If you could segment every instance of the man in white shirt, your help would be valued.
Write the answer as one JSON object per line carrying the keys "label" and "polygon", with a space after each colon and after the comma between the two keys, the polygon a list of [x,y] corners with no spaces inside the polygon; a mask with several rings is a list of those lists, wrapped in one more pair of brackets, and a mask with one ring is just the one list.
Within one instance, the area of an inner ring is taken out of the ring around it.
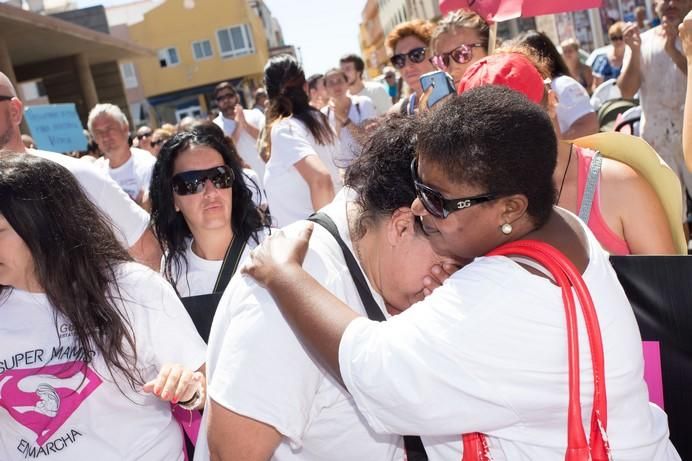
{"label": "man in white shirt", "polygon": [[350,94],[356,96],[366,96],[370,98],[374,105],[377,115],[383,115],[392,105],[391,99],[387,91],[384,86],[374,82],[367,82],[363,81],[364,63],[360,57],[354,54],[350,54],[340,58],[340,66],[346,77],[348,82]]}
{"label": "man in white shirt", "polygon": [[[692,175],[686,168],[683,157],[682,144],[683,117],[686,87],[687,60],[681,51],[681,45],[678,35],[678,26],[687,13],[692,9],[692,0],[656,0],[655,4],[656,12],[662,21],[660,25],[640,34],[636,23],[629,24],[624,30],[624,40],[627,46],[625,53],[623,67],[617,83],[624,98],[632,98],[639,90],[642,112],[641,135],[660,155],[677,174],[683,187],[683,207],[686,208],[686,190],[692,189]],[[686,212],[682,218],[686,221]]]}
{"label": "man in white shirt", "polygon": [[29,149],[24,146],[21,139],[20,126],[23,115],[23,104],[17,97],[15,89],[6,75],[0,72],[0,148],[16,152],[38,155],[55,162],[70,170],[87,194],[90,199],[111,222],[116,236],[134,259],[157,270],[160,264],[161,255],[159,245],[148,226],[149,222],[149,215],[128,197],[112,179],[89,163],[80,161],[66,155]]}
{"label": "man in white shirt", "polygon": [[265,163],[259,156],[257,148],[257,139],[265,123],[264,114],[256,110],[246,110],[240,105],[237,92],[230,82],[222,82],[215,87],[214,94],[219,110],[219,114],[213,122],[223,129],[225,134],[233,139],[236,148],[241,158],[258,174],[259,178],[264,178]]}
{"label": "man in white shirt", "polygon": [[347,79],[345,73],[339,69],[334,68],[327,71],[324,78],[329,100],[328,104],[320,110],[327,116],[330,124],[339,138],[339,154],[334,160],[338,168],[346,168],[359,153],[361,146],[359,140],[364,135],[364,122],[377,116],[373,103],[368,97],[362,96],[348,95]]}
{"label": "man in white shirt", "polygon": [[143,206],[148,202],[148,192],[152,173],[156,158],[147,151],[129,145],[129,123],[127,118],[118,106],[107,103],[94,106],[90,111],[87,124],[89,131],[105,156],[96,161],[95,165],[107,172],[134,201]]}

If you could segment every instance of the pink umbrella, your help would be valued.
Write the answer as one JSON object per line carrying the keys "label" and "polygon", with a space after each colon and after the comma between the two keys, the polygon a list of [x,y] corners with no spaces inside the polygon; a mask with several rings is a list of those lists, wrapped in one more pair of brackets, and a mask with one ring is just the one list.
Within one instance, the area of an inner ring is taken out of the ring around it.
{"label": "pink umbrella", "polygon": [[440,0],[440,9],[443,15],[451,11],[462,9],[472,10],[489,22],[499,22],[521,17],[529,17],[602,7],[602,0],[486,0]]}

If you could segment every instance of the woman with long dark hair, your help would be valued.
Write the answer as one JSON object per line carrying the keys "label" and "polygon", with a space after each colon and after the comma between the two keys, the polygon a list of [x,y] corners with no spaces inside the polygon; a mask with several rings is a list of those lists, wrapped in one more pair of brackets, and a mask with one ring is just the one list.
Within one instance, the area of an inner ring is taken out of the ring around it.
{"label": "woman with long dark hair", "polygon": [[309,104],[305,74],[296,59],[289,55],[280,55],[270,59],[264,70],[264,81],[269,100],[266,116],[267,131],[270,156],[266,167],[264,181],[269,207],[276,225],[283,226],[307,217],[330,202],[341,186],[340,174],[334,162],[334,156],[339,153],[335,144],[337,139],[325,115]]}
{"label": "woman with long dark hair", "polygon": [[256,246],[264,236],[264,218],[253,201],[251,187],[259,187],[244,177],[242,169],[220,129],[211,123],[205,123],[178,134],[164,144],[160,152],[152,177],[151,191],[153,229],[163,252],[162,273],[182,297],[210,293],[227,250],[232,240],[236,237],[248,243],[250,247]]}
{"label": "woman with long dark hair", "polygon": [[48,454],[56,459],[113,461],[142,459],[183,460],[181,429],[172,417],[169,401],[196,407],[204,402],[204,345],[171,288],[158,274],[132,260],[117,241],[106,219],[90,202],[72,175],[65,168],[37,156],[0,152],[0,384],[0,459],[9,460]]}
{"label": "woman with long dark hair", "polygon": [[[259,190],[259,186],[246,176],[232,145],[218,126],[204,122],[178,134],[164,144],[155,165],[151,183],[152,226],[164,254],[161,269],[163,275],[175,288],[199,328],[198,316],[204,309],[209,327],[217,301],[233,271],[227,272],[227,279],[221,278],[223,267],[235,268],[249,250],[255,247],[265,236],[265,216],[255,205],[250,187]],[[189,297],[214,294],[217,299],[203,299],[198,304]],[[200,332],[206,340],[206,331],[200,328]]]}

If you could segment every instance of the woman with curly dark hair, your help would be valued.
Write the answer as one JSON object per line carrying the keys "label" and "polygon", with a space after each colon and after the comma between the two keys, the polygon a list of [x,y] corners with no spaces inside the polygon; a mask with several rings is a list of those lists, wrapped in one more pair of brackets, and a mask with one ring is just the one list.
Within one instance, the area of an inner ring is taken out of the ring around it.
{"label": "woman with curly dark hair", "polygon": [[[176,135],[163,145],[153,172],[151,188],[152,226],[164,254],[161,271],[165,278],[174,286],[199,329],[196,309],[205,309],[208,329],[218,299],[233,272],[245,254],[262,240],[266,232],[265,217],[255,205],[250,187],[260,189],[255,183],[244,175],[242,167],[220,128],[211,123],[203,123]],[[204,299],[198,304],[190,297],[214,294],[215,300]],[[200,330],[201,336],[206,337],[205,330]]]}
{"label": "woman with curly dark hair", "polygon": [[171,401],[191,408],[203,405],[205,382],[203,372],[205,346],[172,289],[158,274],[132,260],[116,239],[106,218],[94,207],[69,171],[53,162],[31,155],[0,152],[0,408],[0,458],[4,460],[25,459],[43,454],[78,461],[98,459],[104,461],[147,459],[183,460],[181,429],[171,416]]}
{"label": "woman with curly dark hair", "polygon": [[264,142],[270,153],[265,172],[264,183],[270,211],[275,219],[274,225],[284,226],[305,218],[331,201],[341,185],[339,172],[334,162],[334,157],[338,152],[335,135],[325,115],[308,104],[307,85],[303,70],[295,58],[289,55],[280,55],[270,59],[264,70],[264,80],[269,100],[266,116],[267,127]]}

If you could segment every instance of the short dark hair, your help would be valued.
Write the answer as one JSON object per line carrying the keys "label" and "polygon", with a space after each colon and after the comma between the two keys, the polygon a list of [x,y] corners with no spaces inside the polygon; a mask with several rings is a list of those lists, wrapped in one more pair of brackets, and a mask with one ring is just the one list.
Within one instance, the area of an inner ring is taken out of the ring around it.
{"label": "short dark hair", "polygon": [[237,95],[237,91],[233,85],[230,82],[226,81],[218,84],[214,89],[213,95],[215,99],[217,98],[219,93],[223,90],[229,90],[235,95]]}
{"label": "short dark hair", "polygon": [[416,196],[414,186],[410,172],[410,165],[415,153],[416,138],[413,134],[416,129],[416,118],[408,115],[393,114],[386,117],[370,135],[364,144],[361,152],[347,170],[345,176],[345,185],[357,191],[356,203],[361,207],[360,217],[356,224],[356,237],[360,238],[367,232],[368,226],[383,217],[389,217],[393,212],[402,207],[410,207]]}
{"label": "short dark hair", "polygon": [[557,139],[550,119],[546,111],[522,94],[503,86],[490,85],[472,89],[458,96],[454,95],[438,107],[421,118],[417,132],[418,140],[416,153],[441,168],[453,183],[475,185],[486,192],[504,196],[521,193],[528,198],[528,214],[538,228],[547,221],[555,201],[556,193],[552,176],[556,165],[557,149]]}
{"label": "short dark hair", "polygon": [[512,41],[509,45],[525,46],[530,48],[537,56],[540,60],[544,60],[547,65],[551,78],[555,78],[564,75],[570,76],[570,72],[568,67],[563,58],[552,41],[545,33],[534,30],[530,30],[521,34]]}
{"label": "short dark hair", "polygon": [[339,62],[340,64],[349,63],[349,62],[354,64],[355,70],[360,74],[361,78],[364,71],[365,65],[363,59],[359,56],[355,54],[347,54],[341,58]]}

